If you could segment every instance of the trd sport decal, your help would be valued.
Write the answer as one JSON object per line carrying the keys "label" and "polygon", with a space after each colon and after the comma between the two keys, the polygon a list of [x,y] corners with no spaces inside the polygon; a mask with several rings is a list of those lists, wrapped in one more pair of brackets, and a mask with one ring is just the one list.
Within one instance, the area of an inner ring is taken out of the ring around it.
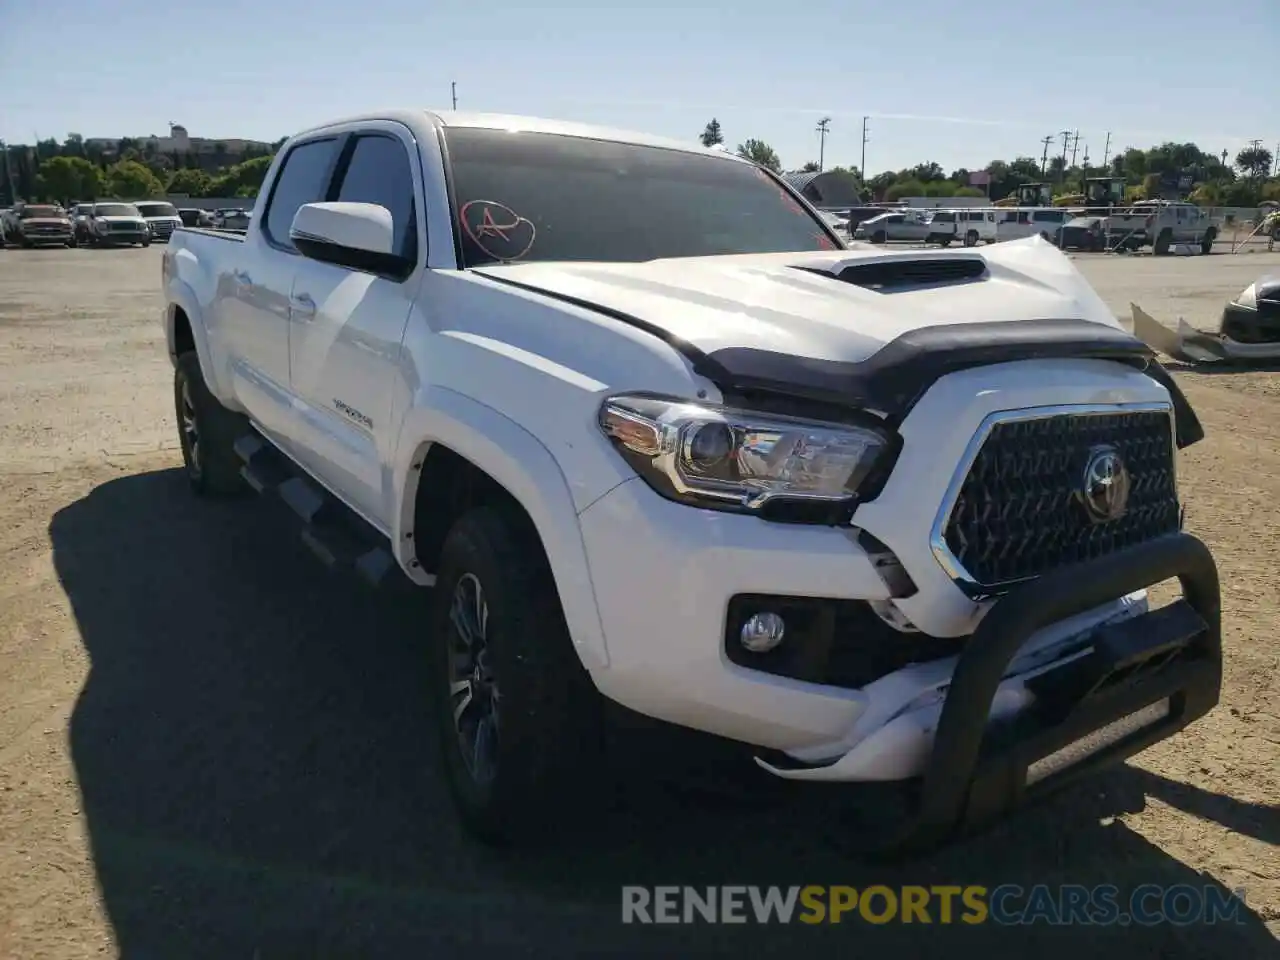
{"label": "trd sport decal", "polygon": [[369,429],[373,429],[373,422],[371,418],[357,410],[340,400],[335,398],[333,401],[335,407],[349,418]]}

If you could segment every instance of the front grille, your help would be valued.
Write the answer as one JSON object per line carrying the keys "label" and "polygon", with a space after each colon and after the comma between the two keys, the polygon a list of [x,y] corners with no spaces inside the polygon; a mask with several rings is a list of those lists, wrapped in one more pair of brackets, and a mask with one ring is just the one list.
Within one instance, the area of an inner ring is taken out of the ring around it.
{"label": "front grille", "polygon": [[137,233],[142,232],[143,228],[139,224],[119,223],[112,223],[109,228],[114,232],[126,232]]}
{"label": "front grille", "polygon": [[[1035,577],[1068,564],[1094,559],[1179,529],[1180,511],[1176,489],[1172,423],[1168,411],[1129,411],[1112,413],[1067,414],[995,423],[974,459],[943,530],[946,547],[971,580],[986,588]],[[1095,523],[1083,506],[1085,471],[1095,450],[1108,445],[1122,457],[1131,480],[1127,512],[1119,519]]]}

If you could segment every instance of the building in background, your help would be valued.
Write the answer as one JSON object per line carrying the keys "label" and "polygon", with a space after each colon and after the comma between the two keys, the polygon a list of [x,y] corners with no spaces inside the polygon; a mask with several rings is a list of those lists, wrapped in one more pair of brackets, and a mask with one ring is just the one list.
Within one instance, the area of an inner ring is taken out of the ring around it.
{"label": "building in background", "polygon": [[219,157],[233,163],[247,153],[261,153],[270,151],[272,144],[262,141],[238,138],[213,138],[191,137],[184,126],[170,122],[169,135],[161,137],[153,136],[126,138],[86,138],[85,143],[87,148],[101,151],[104,156],[110,156],[118,150],[121,139],[131,140],[141,151],[149,148],[156,153],[166,155]]}

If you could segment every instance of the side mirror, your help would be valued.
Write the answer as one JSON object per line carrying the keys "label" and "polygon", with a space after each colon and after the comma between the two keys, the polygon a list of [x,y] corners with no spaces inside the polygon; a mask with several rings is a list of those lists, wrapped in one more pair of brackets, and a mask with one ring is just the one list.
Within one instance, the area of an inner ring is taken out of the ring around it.
{"label": "side mirror", "polygon": [[394,223],[390,211],[378,204],[349,202],[317,202],[303,205],[297,210],[290,229],[290,239],[301,254],[309,258],[367,272],[403,279],[414,269],[413,261],[394,253]]}

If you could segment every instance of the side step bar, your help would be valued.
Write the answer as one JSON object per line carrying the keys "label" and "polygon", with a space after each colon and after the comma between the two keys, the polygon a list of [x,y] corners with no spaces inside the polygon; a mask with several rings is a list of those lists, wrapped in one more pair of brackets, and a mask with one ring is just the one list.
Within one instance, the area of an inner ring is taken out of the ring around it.
{"label": "side step bar", "polygon": [[234,445],[235,452],[243,462],[240,472],[246,483],[260,495],[272,496],[288,507],[302,524],[301,539],[328,568],[352,572],[371,585],[379,586],[398,579],[394,575],[398,568],[385,537],[328,492],[302,473],[292,462],[256,433],[250,432],[240,437]]}

